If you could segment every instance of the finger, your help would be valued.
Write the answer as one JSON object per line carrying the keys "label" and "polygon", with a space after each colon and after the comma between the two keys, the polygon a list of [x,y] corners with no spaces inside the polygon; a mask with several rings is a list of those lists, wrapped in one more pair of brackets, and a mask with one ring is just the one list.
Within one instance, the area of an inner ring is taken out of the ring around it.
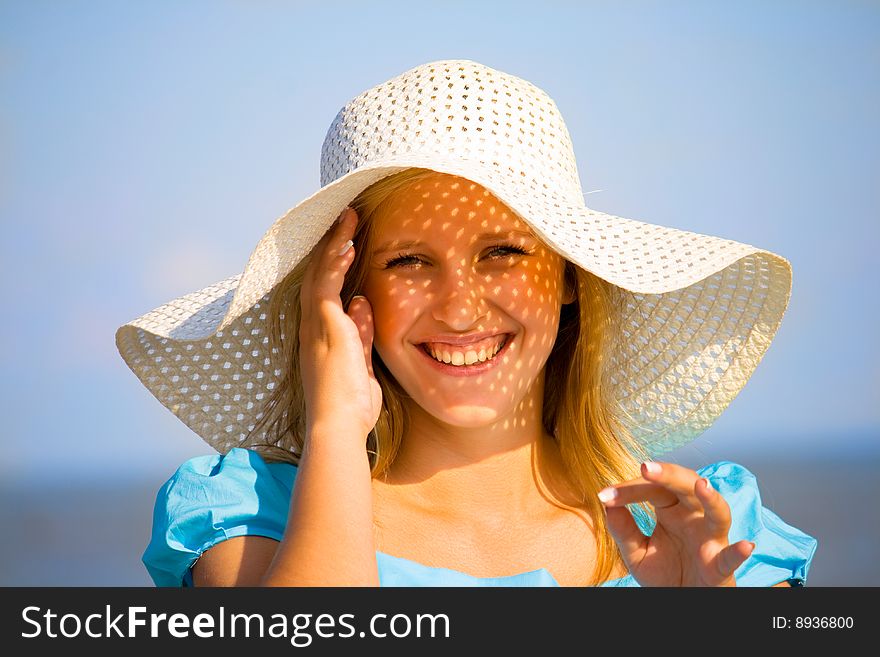
{"label": "finger", "polygon": [[732,576],[737,568],[751,555],[755,548],[755,543],[743,540],[731,545],[727,546],[718,553],[715,558],[715,565],[718,575],[722,578],[726,578]]}
{"label": "finger", "polygon": [[358,294],[352,300],[349,305],[348,313],[357,327],[363,347],[364,356],[367,369],[370,376],[374,377],[372,362],[372,346],[374,334],[374,329],[371,306],[367,298]]}
{"label": "finger", "polygon": [[729,506],[721,494],[715,490],[707,478],[699,478],[695,484],[694,489],[695,495],[703,507],[705,521],[711,534],[726,539],[731,525],[731,515]]}
{"label": "finger", "polygon": [[641,465],[641,471],[643,478],[650,482],[660,485],[677,495],[680,504],[692,511],[702,510],[702,505],[694,493],[694,485],[700,476],[693,470],[673,463],[648,461]]}
{"label": "finger", "polygon": [[598,496],[607,508],[620,507],[629,504],[644,502],[648,502],[660,509],[675,506],[679,501],[678,496],[662,486],[638,479],[602,489]]}
{"label": "finger", "polygon": [[319,298],[331,300],[341,307],[339,297],[344,281],[345,274],[354,259],[354,251],[352,239],[358,215],[348,207],[341,216],[340,221],[328,231],[326,242],[320,243],[316,254],[317,258],[316,269],[313,273],[314,292]]}
{"label": "finger", "polygon": [[631,513],[626,507],[610,508],[606,507],[606,515],[608,530],[618,546],[622,557],[629,571],[631,566],[642,561],[647,545],[648,539],[638,527]]}
{"label": "finger", "polygon": [[323,234],[319,240],[314,246],[309,254],[309,262],[304,276],[302,288],[303,292],[310,291],[312,286],[317,278],[319,278],[318,273],[325,271],[330,263],[327,258],[328,247],[332,242],[341,229],[342,220],[345,216],[349,208],[347,207],[340,214],[328,230]]}

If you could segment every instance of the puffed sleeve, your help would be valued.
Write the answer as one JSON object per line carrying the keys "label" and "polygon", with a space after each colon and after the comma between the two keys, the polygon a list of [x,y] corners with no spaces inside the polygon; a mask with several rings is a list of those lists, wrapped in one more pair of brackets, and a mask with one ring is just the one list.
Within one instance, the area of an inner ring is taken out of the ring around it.
{"label": "puffed sleeve", "polygon": [[227,539],[240,536],[262,536],[280,541],[284,534],[296,467],[285,463],[267,463],[254,451],[235,447],[226,454],[197,457],[185,462],[159,490],[154,510],[151,538],[143,557],[143,563],[157,586],[191,585],[191,568],[204,551]]}
{"label": "puffed sleeve", "polygon": [[706,466],[696,472],[707,479],[725,499],[730,507],[732,522],[728,535],[730,544],[745,539],[755,543],[755,549],[748,559],[735,571],[738,586],[764,587],[771,586],[786,580],[795,580],[804,585],[817,545],[817,540],[796,528],[787,524],[774,513],[763,506],[755,475],[741,465],[728,461],[723,461]]}

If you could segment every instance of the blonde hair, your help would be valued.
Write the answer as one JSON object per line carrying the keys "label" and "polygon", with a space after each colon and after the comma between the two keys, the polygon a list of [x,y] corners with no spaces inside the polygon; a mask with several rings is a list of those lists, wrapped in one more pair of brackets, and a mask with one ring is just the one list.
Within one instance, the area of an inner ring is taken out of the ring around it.
{"label": "blonde hair", "polygon": [[[594,518],[598,560],[593,575],[594,584],[607,580],[620,559],[615,543],[607,529],[604,510],[595,494],[607,485],[640,476],[638,464],[649,456],[620,420],[606,365],[620,338],[613,285],[566,260],[565,283],[577,292],[574,302],[562,306],[557,339],[545,366],[543,420],[544,430],[556,440],[569,482],[579,493],[577,502]],[[299,463],[306,434],[304,401],[298,354],[298,331],[300,323],[300,293],[308,256],[273,290],[269,304],[268,341],[280,360],[273,366],[282,371],[282,379],[272,392],[262,416],[244,443],[265,429],[267,437],[259,444],[249,443],[269,460]],[[400,189],[436,173],[428,169],[410,168],[382,179],[361,192],[349,205],[357,211],[359,219],[353,240],[356,256],[348,271],[340,294],[344,309],[361,290],[365,280],[371,251],[371,227],[377,211]],[[374,478],[385,473],[395,458],[410,422],[402,399],[409,397],[373,350],[373,370],[382,390],[382,407],[378,421],[365,441]]]}

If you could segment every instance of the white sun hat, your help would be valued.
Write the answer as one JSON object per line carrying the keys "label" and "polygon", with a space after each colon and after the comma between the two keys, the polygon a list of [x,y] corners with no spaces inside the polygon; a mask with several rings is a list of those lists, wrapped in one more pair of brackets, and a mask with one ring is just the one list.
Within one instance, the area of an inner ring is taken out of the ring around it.
{"label": "white sun hat", "polygon": [[281,375],[269,355],[266,311],[273,288],[309,253],[348,203],[377,180],[413,166],[464,177],[483,186],[524,220],[542,240],[567,259],[613,284],[625,341],[608,366],[622,418],[654,457],[691,441],[707,429],[739,393],[763,357],[778,328],[791,296],[791,265],[784,257],[743,243],[614,216],[585,207],[570,135],[552,98],[527,81],[470,60],[444,60],[417,66],[358,95],[339,111],[325,136],[320,161],[320,189],[277,219],[256,246],[242,273],[171,301],[118,328],[115,342],[125,362],[159,401],[219,452],[263,442],[265,434],[250,435]]}

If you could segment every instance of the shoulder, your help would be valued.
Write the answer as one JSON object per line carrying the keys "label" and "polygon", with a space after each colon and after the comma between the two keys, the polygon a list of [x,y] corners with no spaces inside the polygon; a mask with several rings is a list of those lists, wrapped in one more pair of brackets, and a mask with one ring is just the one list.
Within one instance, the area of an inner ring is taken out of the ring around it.
{"label": "shoulder", "polygon": [[287,507],[297,469],[294,465],[285,463],[268,463],[255,451],[235,447],[226,454],[195,457],[183,463],[162,487],[157,497],[157,510],[164,509],[177,515],[190,511],[197,511],[206,507],[238,507],[240,511],[275,504]]}
{"label": "shoulder", "polygon": [[250,483],[260,479],[266,481],[270,479],[276,481],[280,486],[291,485],[295,477],[297,468],[294,464],[266,462],[257,451],[240,448],[234,448],[225,454],[206,455],[192,458],[183,463],[166,483],[166,488],[184,484],[196,484],[210,486],[221,484]]}
{"label": "shoulder", "polygon": [[178,586],[184,583],[192,565],[204,551],[227,539],[240,536],[261,536],[281,541],[285,529],[291,492],[297,469],[294,465],[286,463],[267,463],[256,451],[234,448],[225,454],[194,457],[183,463],[159,490],[154,508],[151,538],[143,557],[144,564],[157,585]]}

